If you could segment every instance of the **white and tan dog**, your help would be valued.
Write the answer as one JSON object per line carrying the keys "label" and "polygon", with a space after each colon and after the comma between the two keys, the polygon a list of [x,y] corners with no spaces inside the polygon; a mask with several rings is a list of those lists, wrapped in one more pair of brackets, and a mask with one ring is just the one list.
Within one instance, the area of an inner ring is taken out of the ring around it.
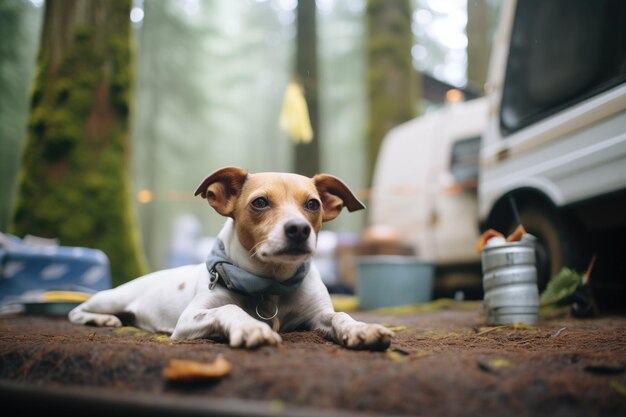
{"label": "white and tan dog", "polygon": [[69,313],[70,320],[75,323],[103,326],[122,326],[118,315],[130,315],[134,320],[133,324],[147,331],[169,333],[174,340],[205,338],[227,338],[232,347],[253,347],[278,344],[282,339],[277,331],[285,332],[303,328],[322,330],[337,343],[349,348],[381,350],[389,346],[393,332],[380,325],[356,321],[345,313],[334,311],[329,294],[311,260],[322,223],[336,218],[344,206],[351,212],[365,208],[344,183],[335,177],[323,174],[310,178],[294,174],[274,173],[249,174],[245,169],[228,166],[208,176],[198,188],[195,195],[201,195],[219,214],[229,217],[221,231],[206,264],[186,266],[152,273],[110,290],[99,292]]}

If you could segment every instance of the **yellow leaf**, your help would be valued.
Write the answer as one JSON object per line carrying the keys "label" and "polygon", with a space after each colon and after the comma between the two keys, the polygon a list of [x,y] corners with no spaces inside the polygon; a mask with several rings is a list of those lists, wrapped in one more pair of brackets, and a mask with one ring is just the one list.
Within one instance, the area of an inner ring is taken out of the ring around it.
{"label": "yellow leaf", "polygon": [[115,329],[115,333],[120,334],[132,334],[136,336],[142,335],[147,335],[149,334],[145,331],[136,327],[130,326],[126,326]]}
{"label": "yellow leaf", "polygon": [[482,336],[489,333],[496,331],[498,331],[506,327],[507,326],[496,326],[494,327],[481,327],[479,332],[475,335],[478,336]]}
{"label": "yellow leaf", "polygon": [[538,329],[534,326],[521,322],[517,322],[509,325],[503,325],[491,327],[481,327],[476,335],[477,336],[483,336],[489,333],[499,331],[505,329],[511,329],[517,331],[537,331]]}
{"label": "yellow leaf", "polygon": [[153,339],[159,342],[164,343],[170,343],[172,342],[171,337],[165,334],[157,334],[153,336]]}
{"label": "yellow leaf", "polygon": [[610,384],[611,387],[618,393],[623,396],[626,396],[626,385],[624,385],[617,381],[612,381]]}
{"label": "yellow leaf", "polygon": [[287,87],[284,96],[282,109],[280,117],[279,126],[286,131],[295,143],[310,143],[313,138],[313,133],[310,121],[308,107],[303,92],[302,86],[294,82],[290,82]]}
{"label": "yellow leaf", "polygon": [[513,367],[513,363],[507,359],[501,358],[495,358],[497,359],[492,359],[488,361],[488,365],[489,364],[491,368],[496,369],[508,368]]}
{"label": "yellow leaf", "polygon": [[405,326],[399,326],[389,325],[385,325],[386,328],[394,332],[400,332],[408,330],[409,329]]}
{"label": "yellow leaf", "polygon": [[533,330],[531,331],[537,330],[535,326],[526,323],[520,322],[515,322],[514,324],[513,322],[512,328],[515,330]]}
{"label": "yellow leaf", "polygon": [[388,357],[395,362],[402,363],[407,359],[407,355],[401,353],[397,351],[392,349],[388,349],[386,352],[387,357]]}
{"label": "yellow leaf", "polygon": [[478,358],[477,362],[479,366],[483,371],[492,372],[496,372],[503,369],[512,368],[515,366],[514,363],[507,359],[503,358],[494,358],[488,359]]}

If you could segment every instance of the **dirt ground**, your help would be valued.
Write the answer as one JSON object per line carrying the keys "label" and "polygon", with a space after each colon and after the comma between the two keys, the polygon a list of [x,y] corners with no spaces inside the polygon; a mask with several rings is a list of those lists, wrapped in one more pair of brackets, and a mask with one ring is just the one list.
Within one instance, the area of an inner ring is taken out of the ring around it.
{"label": "dirt ground", "polygon": [[[279,347],[265,347],[252,351],[234,350],[222,343],[206,340],[171,342],[167,336],[149,334],[130,327],[115,329],[73,325],[64,319],[33,316],[0,317],[0,402],[22,410],[19,415],[42,408],[50,412],[62,410],[67,414],[113,415],[120,416],[132,409],[134,415],[278,415],[356,415],[484,416],[499,415],[532,416],[626,416],[626,316],[617,316],[580,320],[568,316],[541,320],[537,327],[486,327],[476,304],[461,308],[411,315],[353,314],[364,321],[384,323],[397,332],[391,347],[387,352],[350,351],[333,344],[316,332],[296,332],[283,335],[284,342]],[[210,362],[221,353],[233,366],[232,372],[219,381],[183,385],[167,383],[161,373],[172,357]]]}

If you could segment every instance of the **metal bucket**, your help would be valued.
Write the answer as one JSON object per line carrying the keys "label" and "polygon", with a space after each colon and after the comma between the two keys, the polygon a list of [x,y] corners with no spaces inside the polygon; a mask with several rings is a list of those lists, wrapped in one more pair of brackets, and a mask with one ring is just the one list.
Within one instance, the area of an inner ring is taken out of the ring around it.
{"label": "metal bucket", "polygon": [[488,323],[496,325],[518,323],[537,324],[539,301],[534,242],[534,238],[529,237],[519,242],[504,243],[500,245],[485,247],[482,253],[482,261],[484,300],[484,306],[487,312]]}

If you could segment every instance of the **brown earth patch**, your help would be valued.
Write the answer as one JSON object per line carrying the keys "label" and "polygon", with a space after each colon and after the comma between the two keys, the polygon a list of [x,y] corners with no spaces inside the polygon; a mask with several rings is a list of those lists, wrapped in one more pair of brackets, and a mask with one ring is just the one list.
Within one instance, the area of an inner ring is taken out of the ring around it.
{"label": "brown earth patch", "polygon": [[[617,316],[583,320],[570,318],[544,319],[535,327],[486,327],[479,312],[447,310],[424,314],[394,315],[354,314],[361,320],[387,324],[397,332],[390,349],[385,352],[350,351],[331,343],[320,332],[298,332],[283,334],[283,343],[277,347],[265,347],[251,351],[231,349],[225,344],[208,340],[173,342],[165,335],[154,335],[129,327],[117,329],[77,326],[64,319],[30,316],[0,317],[0,397],[4,403],[23,402],[20,389],[41,399],[21,406],[27,410],[54,404],[44,393],[76,389],[91,396],[103,395],[109,403],[129,398],[155,399],[153,407],[166,406],[165,399],[182,412],[191,405],[210,414],[226,403],[236,415],[306,414],[303,410],[325,413],[349,413],[442,416],[514,415],[519,416],[626,416],[626,317]],[[179,385],[168,383],[161,373],[171,358],[211,362],[220,354],[233,365],[231,373],[219,381]],[[262,401],[263,406],[246,410],[247,401]],[[69,407],[76,398],[70,395],[63,407]],[[118,415],[131,406],[121,404]]]}

